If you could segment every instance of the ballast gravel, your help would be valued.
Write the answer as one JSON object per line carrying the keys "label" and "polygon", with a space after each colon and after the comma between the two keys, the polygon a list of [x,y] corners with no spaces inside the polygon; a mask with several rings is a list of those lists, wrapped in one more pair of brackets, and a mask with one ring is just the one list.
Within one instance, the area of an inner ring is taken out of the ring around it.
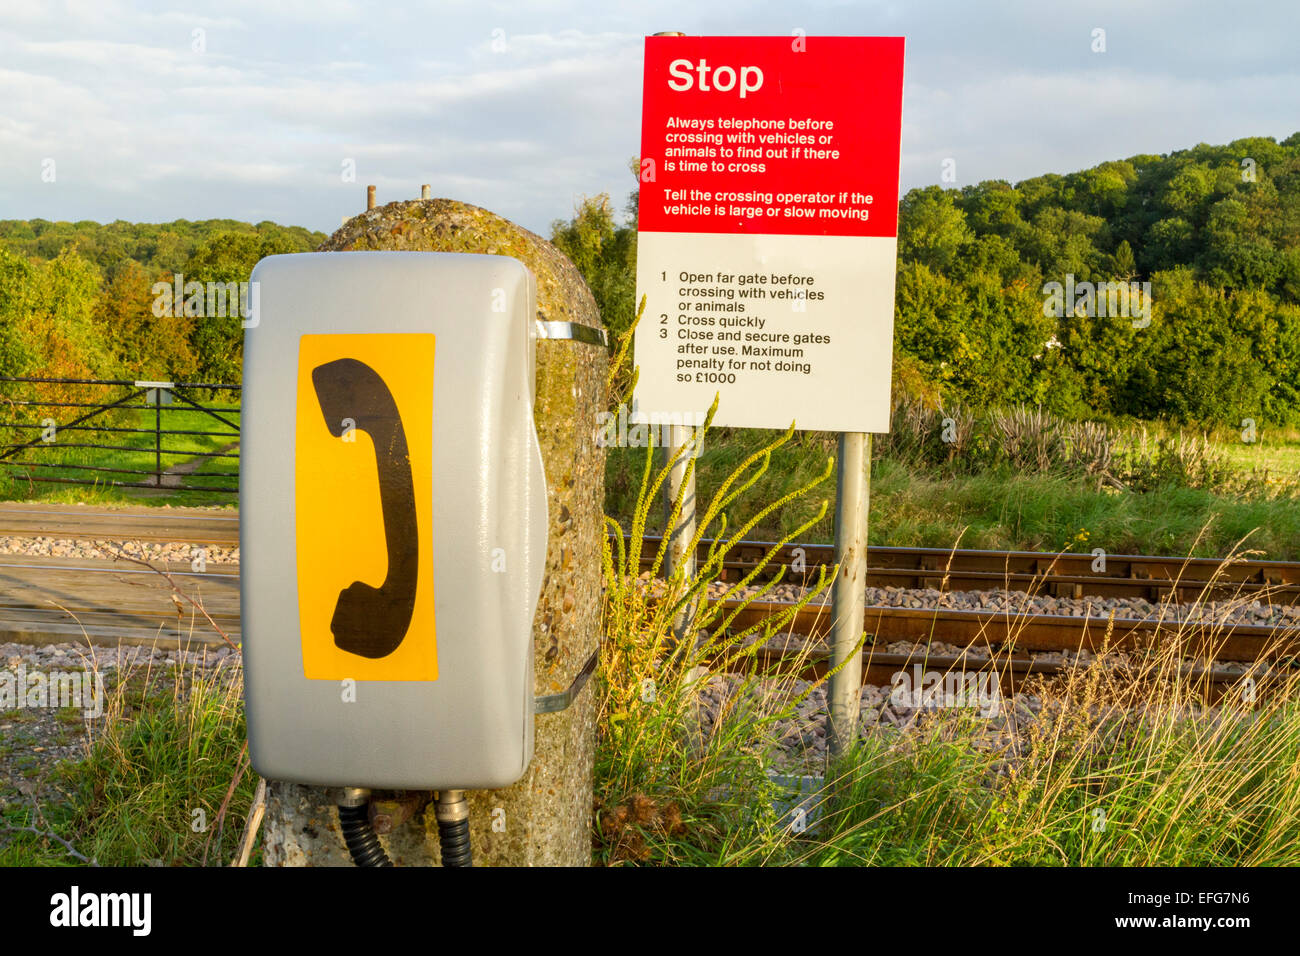
{"label": "ballast gravel", "polygon": [[47,536],[28,537],[8,535],[0,537],[0,554],[104,560],[119,554],[158,563],[182,563],[191,564],[201,555],[205,564],[239,565],[239,548],[208,544],[200,545],[175,542],[171,543],[54,538]]}

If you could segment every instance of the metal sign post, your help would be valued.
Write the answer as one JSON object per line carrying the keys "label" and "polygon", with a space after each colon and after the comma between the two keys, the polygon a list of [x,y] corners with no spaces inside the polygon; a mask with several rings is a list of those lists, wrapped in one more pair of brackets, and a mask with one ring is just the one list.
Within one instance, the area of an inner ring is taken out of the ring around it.
{"label": "metal sign post", "polygon": [[862,640],[865,610],[871,443],[869,433],[844,432],[838,438],[837,489],[835,524],[835,545],[838,570],[833,586],[832,599],[831,668],[840,667],[829,679],[827,692],[829,719],[827,738],[830,757],[838,757],[851,747],[857,733],[862,681]]}
{"label": "metal sign post", "polygon": [[[688,454],[683,454],[670,471],[664,492],[663,508],[664,518],[664,534],[668,541],[664,571],[665,577],[670,578],[679,568],[688,587],[695,573],[696,561],[695,549],[691,545],[696,532],[696,481],[694,468],[687,471],[691,458],[699,453],[699,444],[692,444]],[[703,437],[692,426],[670,425],[661,429],[666,438],[664,453],[666,464],[688,443],[698,443]],[[679,639],[684,637],[694,616],[694,605],[685,608],[674,617],[673,634]],[[674,506],[680,495],[682,505],[676,526],[669,527]]]}

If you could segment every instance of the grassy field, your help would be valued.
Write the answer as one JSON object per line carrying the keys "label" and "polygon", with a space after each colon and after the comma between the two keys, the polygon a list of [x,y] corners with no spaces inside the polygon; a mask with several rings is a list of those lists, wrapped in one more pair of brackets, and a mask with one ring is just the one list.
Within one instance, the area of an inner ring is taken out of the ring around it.
{"label": "grassy field", "polygon": [[[607,560],[600,733],[597,755],[597,857],[603,863],[738,865],[1300,865],[1300,793],[1293,784],[1300,755],[1300,671],[1283,670],[1206,710],[1200,687],[1180,674],[1182,649],[1172,640],[1147,658],[1137,674],[1116,678],[1099,668],[1072,671],[1064,680],[1032,686],[1039,708],[992,733],[987,722],[960,707],[935,710],[910,731],[878,726],[857,748],[826,768],[823,785],[803,802],[820,823],[801,831],[772,807],[783,800],[782,786],[770,776],[777,726],[811,690],[747,670],[743,635],[717,638],[717,610],[704,600],[691,623],[715,635],[702,646],[671,640],[673,614],[702,596],[698,583],[670,578],[666,598],[654,601],[631,556],[640,553],[635,541],[623,561]],[[773,505],[775,490],[801,483],[814,487],[762,519],[775,535],[798,533],[799,520],[817,523],[827,485],[776,473],[786,447],[778,442],[736,472],[715,475],[721,497],[753,478],[749,514],[760,515]],[[726,671],[743,674],[705,733],[698,716],[699,664],[708,654],[723,654]],[[938,488],[924,488],[886,463],[880,470],[880,497],[901,494],[889,484],[916,492],[919,510],[930,513]],[[636,532],[659,507],[652,497],[641,493],[622,526]],[[1043,486],[1030,484],[1010,494],[1020,510],[1052,508],[1038,500]],[[757,638],[781,632],[777,619],[754,631]],[[701,537],[719,533],[721,521],[696,530]],[[649,701],[639,690],[649,680],[657,691]]]}
{"label": "grassy field", "polygon": [[1292,430],[1270,430],[1262,433],[1252,442],[1243,441],[1239,434],[1231,433],[1219,437],[1219,443],[1232,462],[1234,466],[1244,471],[1256,470],[1269,472],[1275,475],[1300,475],[1300,434]]}
{"label": "grassy field", "polygon": [[[1257,444],[1232,443],[1227,433],[1214,442],[1232,472],[1219,488],[1189,487],[1174,480],[1144,490],[1124,489],[1069,475],[1031,472],[1004,465],[975,473],[931,467],[877,453],[872,466],[870,542],[879,546],[954,547],[1059,551],[1105,549],[1108,553],[1222,556],[1240,544],[1277,560],[1300,560],[1300,436],[1264,434]],[[771,467],[753,487],[753,501],[776,501],[818,474],[835,452],[835,437],[826,433],[801,432],[772,453]],[[738,463],[779,433],[757,430],[718,429],[710,433],[696,466],[699,501],[707,503]],[[754,537],[775,541],[808,522],[826,500],[826,516],[812,523],[803,540],[826,543],[833,539],[834,482],[827,482],[811,497],[800,498],[778,507],[754,529]],[[607,512],[626,522],[635,507],[646,449],[612,447],[607,460]],[[731,527],[749,517],[743,506],[727,509]],[[662,513],[656,509],[648,517],[649,531],[662,530]]]}

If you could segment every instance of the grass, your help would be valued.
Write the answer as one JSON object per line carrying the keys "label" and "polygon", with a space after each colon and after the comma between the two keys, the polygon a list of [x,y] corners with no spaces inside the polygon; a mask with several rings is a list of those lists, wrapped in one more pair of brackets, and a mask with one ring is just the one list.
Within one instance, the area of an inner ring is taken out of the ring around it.
{"label": "grass", "polygon": [[[834,436],[813,432],[797,432],[770,452],[770,466],[757,478],[746,500],[733,503],[723,512],[734,526],[748,500],[773,502],[784,498],[791,489],[804,485],[822,472],[835,449]],[[780,431],[724,429],[711,430],[695,463],[697,487],[702,498],[714,492],[746,458],[773,444]],[[607,449],[606,474],[606,514],[630,526],[643,481],[645,448],[611,447]],[[830,540],[833,509],[809,523],[819,510],[820,500],[796,498],[781,504],[755,526],[755,536],[773,540],[807,524],[806,540]],[[660,533],[663,526],[661,514],[652,508],[646,519],[648,533]],[[821,495],[834,501],[833,483]]]}
{"label": "grass", "polygon": [[1300,438],[1293,432],[1263,432],[1252,442],[1242,441],[1240,434],[1226,435],[1220,445],[1236,468],[1245,472],[1253,469],[1266,470],[1275,473],[1295,475],[1300,474]]}
{"label": "grass", "polygon": [[1198,489],[1174,487],[1139,494],[1101,490],[1067,479],[1033,475],[976,475],[941,480],[917,475],[903,466],[879,461],[873,479],[871,542],[880,545],[950,548],[959,537],[961,547],[1010,550],[1085,551],[1101,548],[1111,554],[1165,554],[1219,557],[1231,552],[1243,539],[1263,557],[1280,560],[1300,560],[1300,505],[1294,499],[1234,498]]}
{"label": "grass", "polygon": [[[1209,682],[1190,678],[1181,670],[1189,634],[1175,634],[1137,658],[1136,672],[1080,669],[1030,687],[1042,704],[1037,715],[1008,707],[1013,734],[1001,736],[972,710],[939,710],[908,731],[876,730],[826,771],[826,785],[810,799],[821,815],[817,827],[805,830],[772,809],[784,792],[768,772],[776,764],[774,724],[792,714],[801,694],[748,668],[737,635],[727,638],[725,626],[695,632],[704,644],[674,639],[672,619],[692,602],[691,582],[670,578],[664,587],[639,579],[619,553],[607,554],[605,657],[597,759],[597,857],[605,864],[805,865],[933,865],[1222,866],[1300,865],[1300,670],[1283,667],[1231,687],[1213,708],[1206,705]],[[712,668],[740,673],[713,723],[703,724],[696,704],[710,677],[693,665],[721,646],[732,655]],[[630,524],[635,554],[638,532],[647,523],[662,476],[646,466]],[[696,626],[712,621],[707,600],[693,612]],[[762,464],[774,462],[778,448],[770,448]],[[743,468],[734,475],[732,486],[745,483]],[[758,488],[767,468],[749,484]]]}
{"label": "grass", "polygon": [[1300,860],[1300,682],[1294,670],[1270,680],[1266,702],[1255,707],[1238,687],[1213,711],[1201,705],[1201,688],[1176,677],[1177,653],[1153,660],[1140,682],[1110,682],[1093,671],[1075,671],[1062,686],[1043,692],[1044,716],[1028,725],[1020,754],[990,749],[975,721],[964,713],[938,720],[902,747],[880,738],[865,741],[839,771],[839,791],[829,803],[824,832],[790,856],[813,865],[833,863],[956,865],[1187,866],[1295,866]]}
{"label": "grass", "polygon": [[[1146,491],[1121,490],[1085,479],[1000,468],[976,474],[946,473],[889,458],[875,458],[872,468],[870,542],[876,546],[953,547],[1019,550],[1103,549],[1112,554],[1163,554],[1223,556],[1247,537],[1251,548],[1274,560],[1300,560],[1300,504],[1293,495],[1272,490],[1262,477],[1259,486],[1232,493],[1169,484]],[[772,452],[771,466],[752,489],[752,501],[777,501],[815,475],[835,453],[834,435],[803,431]],[[702,498],[713,492],[745,457],[772,441],[777,432],[721,429],[705,443],[697,464],[697,485]],[[831,502],[827,513],[809,524],[821,501],[796,497],[780,505],[754,527],[754,536],[767,541],[783,538],[795,528],[808,527],[801,539],[817,543],[833,541],[834,485],[821,494]],[[637,505],[643,448],[610,448],[606,466],[607,512],[626,524]],[[1300,444],[1287,443],[1254,445],[1254,457],[1242,456],[1234,463],[1243,479],[1269,462],[1300,461]],[[733,523],[749,517],[742,505],[733,504],[726,512]],[[649,533],[662,531],[662,518],[656,510],[646,518]]]}
{"label": "grass", "polygon": [[[0,809],[0,823],[57,833],[85,857],[106,866],[225,864],[233,857],[257,778],[247,771],[241,683],[228,667],[205,672],[195,666],[162,667],[155,662],[132,672],[110,689],[97,731],[85,730],[85,758],[59,767],[51,783],[67,797],[47,806],[13,803]],[[61,865],[77,861],[57,839],[25,832],[0,833],[0,865]]]}
{"label": "grass", "polygon": [[[774,455],[792,438],[787,432],[741,461],[699,515],[694,543],[711,534],[724,538],[690,580],[677,568],[660,594],[641,576],[639,560],[643,532],[668,471],[654,468],[653,456],[643,449],[641,494],[627,529],[610,520],[610,530],[629,532],[631,541],[625,550],[621,534],[604,541],[604,641],[598,679],[602,688],[595,774],[597,857],[608,864],[625,860],[681,865],[731,863],[776,825],[776,812],[759,797],[772,791],[763,752],[774,741],[773,726],[788,708],[746,686],[727,712],[731,718],[712,730],[700,723],[699,678],[710,669],[742,672],[757,681],[755,650],[830,582],[825,573],[806,598],[763,624],[732,634],[729,626],[737,614],[708,599],[705,591],[733,544],[752,532],[745,524],[728,530],[726,509],[764,484]],[[826,484],[831,471],[825,467],[788,496],[806,497]],[[790,501],[777,499],[750,519],[756,524]],[[760,601],[782,580],[779,575],[744,602]],[[736,594],[762,572],[762,564],[729,591]],[[662,542],[652,579],[666,556]],[[693,636],[705,633],[713,637],[697,643]],[[808,521],[820,520],[825,503]],[[807,528],[795,527],[791,536],[806,533]]]}

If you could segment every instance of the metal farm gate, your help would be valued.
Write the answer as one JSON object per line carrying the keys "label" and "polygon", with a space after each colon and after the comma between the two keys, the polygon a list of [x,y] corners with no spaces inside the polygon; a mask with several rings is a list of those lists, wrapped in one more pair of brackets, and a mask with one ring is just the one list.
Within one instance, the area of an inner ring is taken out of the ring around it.
{"label": "metal farm gate", "polygon": [[[238,494],[240,385],[154,381],[0,377],[0,462],[12,480],[32,482]],[[218,396],[232,396],[236,404],[217,404]]]}

